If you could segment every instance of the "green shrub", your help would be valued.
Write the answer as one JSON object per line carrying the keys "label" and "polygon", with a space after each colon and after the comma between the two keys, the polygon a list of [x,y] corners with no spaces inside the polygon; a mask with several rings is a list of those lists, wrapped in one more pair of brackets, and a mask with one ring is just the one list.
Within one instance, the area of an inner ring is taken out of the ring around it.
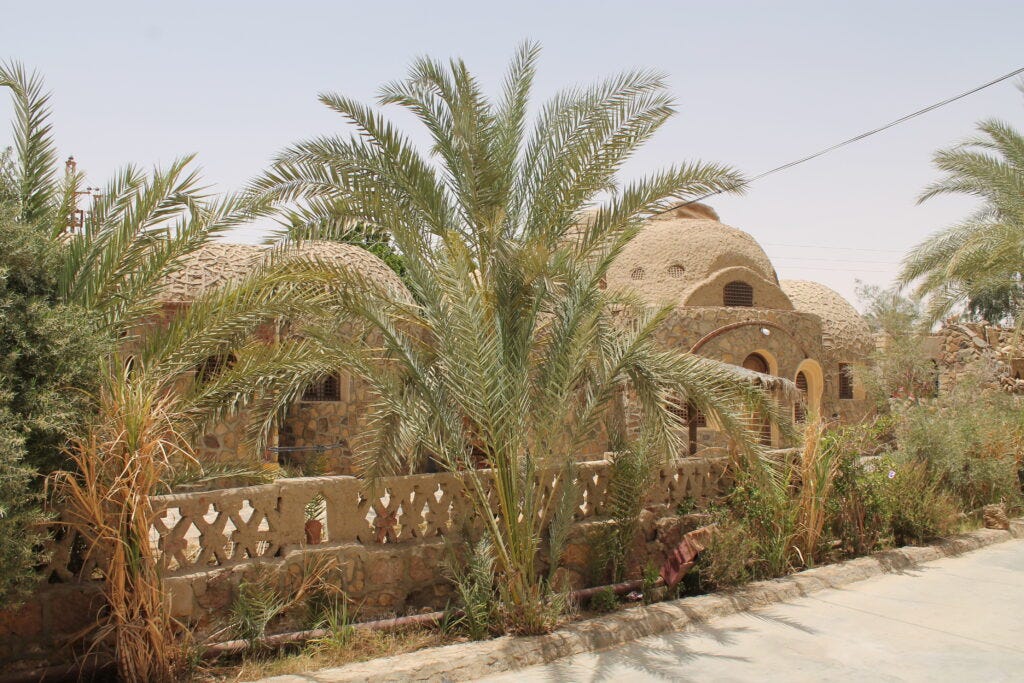
{"label": "green shrub", "polygon": [[588,607],[595,612],[603,613],[615,611],[619,605],[619,599],[617,594],[610,588],[605,588],[599,591],[589,598]]}
{"label": "green shrub", "polygon": [[90,333],[91,325],[80,309],[58,303],[54,273],[61,267],[56,247],[37,229],[14,220],[10,207],[0,202],[0,387],[0,539],[0,603],[7,604],[24,596],[34,583],[33,565],[38,562],[37,545],[41,539],[38,523],[43,521],[39,495],[44,477],[67,463],[63,450],[68,434],[83,421],[89,407],[87,392],[95,383],[95,357],[100,347]]}
{"label": "green shrub", "polygon": [[771,578],[788,574],[793,568],[794,540],[797,530],[797,504],[790,487],[791,473],[785,471],[772,477],[758,477],[742,474],[737,479],[736,487],[728,499],[728,505],[742,528],[749,534],[756,551],[750,568],[752,580]]}
{"label": "green shrub", "polygon": [[497,629],[499,620],[498,599],[495,589],[495,576],[494,569],[496,560],[491,541],[485,536],[469,547],[468,556],[463,564],[451,553],[444,566],[445,573],[455,586],[458,604],[463,614],[450,625],[460,627],[472,640],[484,639]]}
{"label": "green shrub", "polygon": [[904,456],[895,455],[881,458],[874,466],[863,469],[862,482],[867,499],[875,501],[882,518],[888,520],[888,534],[894,545],[920,544],[949,534],[955,530],[959,511],[956,500],[931,473],[926,463]]}
{"label": "green shrub", "polygon": [[708,547],[700,553],[697,567],[702,586],[713,588],[726,588],[741,585],[753,579],[754,575],[753,568],[757,560],[758,552],[757,546],[749,531],[739,522],[727,515],[720,515],[716,532],[712,537]]}
{"label": "green shrub", "polygon": [[1024,435],[1019,399],[1001,392],[983,388],[984,378],[961,380],[954,391],[928,404],[909,406],[902,411],[897,430],[900,451],[917,460],[926,463],[933,476],[951,493],[955,495],[964,511],[975,510],[987,504],[1002,502],[1014,507],[1020,503],[1020,486],[1018,472]]}
{"label": "green shrub", "polygon": [[605,527],[598,541],[596,557],[601,569],[612,582],[623,581],[629,552],[639,528],[639,519],[650,484],[653,471],[653,455],[647,443],[642,439],[628,444],[613,455],[608,493],[608,514],[613,523]]}

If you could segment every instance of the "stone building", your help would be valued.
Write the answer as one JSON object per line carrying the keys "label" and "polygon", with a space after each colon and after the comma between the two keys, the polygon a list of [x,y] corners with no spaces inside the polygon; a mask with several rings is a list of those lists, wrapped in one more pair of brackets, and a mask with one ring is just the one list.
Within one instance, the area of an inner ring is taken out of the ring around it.
{"label": "stone building", "polygon": [[[792,407],[794,419],[799,422],[814,414],[828,420],[857,421],[869,410],[869,401],[850,371],[854,365],[864,362],[874,346],[870,329],[855,309],[837,293],[819,282],[781,281],[765,252],[751,235],[722,223],[712,208],[699,204],[683,205],[654,217],[625,249],[608,273],[608,289],[631,289],[649,304],[676,306],[660,334],[665,345],[793,381],[807,399]],[[714,426],[698,414],[690,421],[691,445],[716,443]],[[776,446],[783,445],[777,429],[764,428],[763,440]]]}
{"label": "stone building", "polygon": [[[328,375],[307,388],[270,435],[271,451],[260,454],[252,452],[252,447],[245,437],[246,416],[243,412],[219,424],[196,444],[197,457],[203,462],[253,462],[277,460],[277,453],[286,453],[289,461],[298,464],[315,464],[314,470],[349,473],[353,439],[364,428],[370,395],[361,381],[341,372]],[[208,244],[190,256],[184,268],[172,276],[165,286],[166,306],[173,309],[187,306],[197,295],[214,287],[239,280],[259,266],[268,256],[268,249],[252,245],[215,242]],[[332,242],[309,241],[288,252],[296,257],[312,256],[319,260],[352,270],[390,290],[397,299],[412,300],[399,276],[376,256],[357,246]],[[214,372],[231,358],[211,358],[195,373]],[[270,339],[282,330],[269,323],[259,334]]]}
{"label": "stone building", "polygon": [[[780,281],[766,253],[749,234],[721,223],[713,210],[700,204],[679,206],[650,220],[609,271],[605,285],[610,289],[629,288],[651,305],[675,305],[659,336],[666,345],[796,382],[806,400],[790,407],[797,422],[817,414],[827,420],[855,421],[864,415],[869,403],[848,369],[864,361],[874,345],[869,329],[853,307],[831,288],[809,281]],[[310,387],[281,420],[272,441],[277,451],[298,462],[320,457],[329,471],[350,472],[351,444],[363,428],[369,395],[365,385],[339,372]],[[249,245],[217,243],[206,246],[191,258],[187,266],[168,283],[168,306],[183,306],[200,291],[243,276],[265,257],[265,249]],[[355,246],[324,242],[307,242],[303,251],[354,269],[404,297],[410,296],[397,275],[375,256]],[[271,459],[274,455],[249,453],[241,430],[244,414],[217,427],[198,443],[199,457],[207,461],[236,461]],[[690,426],[691,448],[719,443],[713,423],[681,404]],[[777,429],[764,426],[763,441],[776,446],[783,445]],[[595,443],[586,456],[601,455],[607,444]]]}

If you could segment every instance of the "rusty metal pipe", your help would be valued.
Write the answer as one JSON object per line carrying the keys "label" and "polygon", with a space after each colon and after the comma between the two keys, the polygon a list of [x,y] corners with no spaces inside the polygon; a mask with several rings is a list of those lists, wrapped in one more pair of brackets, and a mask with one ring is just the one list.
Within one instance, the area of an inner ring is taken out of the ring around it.
{"label": "rusty metal pipe", "polygon": [[[218,657],[242,653],[254,644],[271,649],[276,649],[286,645],[305,642],[330,635],[330,631],[326,629],[313,629],[271,635],[253,641],[233,640],[207,645],[203,652],[203,659],[210,660]],[[0,683],[33,683],[72,680],[81,680],[112,666],[112,663],[98,664],[94,662],[83,665],[74,664],[49,667],[0,676]],[[429,613],[371,621],[352,623],[352,628],[359,630],[387,630],[413,626],[434,626],[444,618],[445,612],[436,611]],[[586,600],[603,591],[610,590],[618,595],[642,588],[644,581],[635,580],[571,591],[570,596],[575,600]],[[654,586],[660,586],[665,584],[660,578]]]}
{"label": "rusty metal pipe", "polygon": [[[426,626],[435,625],[443,619],[445,612],[439,611],[430,613],[365,622],[359,622],[352,624],[353,629],[386,630],[412,626]],[[261,646],[272,648],[294,643],[304,642],[329,635],[330,631],[323,629],[309,630],[277,634],[259,639],[254,642]],[[644,582],[641,579],[613,584],[582,589],[569,593],[574,600],[585,600],[602,591],[611,590],[618,595],[642,588]],[[252,645],[251,641],[241,640],[234,640],[210,645],[204,650],[203,659],[211,659],[225,655],[236,654],[244,651]],[[659,578],[655,585],[657,587],[664,585],[663,580]]]}
{"label": "rusty metal pipe", "polygon": [[[330,631],[324,628],[271,635],[253,641],[235,640],[208,645],[203,652],[203,659],[213,659],[220,656],[240,653],[251,647],[253,643],[270,648],[274,648],[289,644],[304,642],[329,635]],[[359,630],[386,630],[412,626],[422,626],[435,625],[443,619],[445,612],[437,612],[364,622],[352,623],[352,628]]]}

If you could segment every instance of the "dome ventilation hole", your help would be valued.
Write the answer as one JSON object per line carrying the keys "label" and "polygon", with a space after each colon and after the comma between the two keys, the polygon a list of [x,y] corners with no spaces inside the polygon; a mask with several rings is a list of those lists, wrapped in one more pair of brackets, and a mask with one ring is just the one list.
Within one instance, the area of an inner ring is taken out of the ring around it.
{"label": "dome ventilation hole", "polygon": [[632,270],[630,274],[630,278],[635,281],[642,281],[645,277],[645,270],[641,267],[637,267]]}
{"label": "dome ventilation hole", "polygon": [[676,279],[681,279],[684,277],[685,269],[682,265],[678,264],[674,264],[668,267],[668,273],[671,278]]}

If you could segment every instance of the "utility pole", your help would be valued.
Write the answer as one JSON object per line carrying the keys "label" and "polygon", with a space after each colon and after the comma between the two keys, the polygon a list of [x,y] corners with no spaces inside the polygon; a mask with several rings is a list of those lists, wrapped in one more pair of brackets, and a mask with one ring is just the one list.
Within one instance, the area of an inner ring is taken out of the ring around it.
{"label": "utility pole", "polygon": [[[73,193],[73,204],[67,218],[67,222],[66,233],[71,234],[79,232],[84,228],[85,214],[85,209],[80,208],[79,198],[82,196],[88,196],[93,200],[89,204],[90,209],[92,204],[101,195],[99,187],[86,187],[82,190],[75,190]],[[77,163],[73,156],[69,156],[65,164],[66,175],[69,181],[75,183],[77,176]]]}

